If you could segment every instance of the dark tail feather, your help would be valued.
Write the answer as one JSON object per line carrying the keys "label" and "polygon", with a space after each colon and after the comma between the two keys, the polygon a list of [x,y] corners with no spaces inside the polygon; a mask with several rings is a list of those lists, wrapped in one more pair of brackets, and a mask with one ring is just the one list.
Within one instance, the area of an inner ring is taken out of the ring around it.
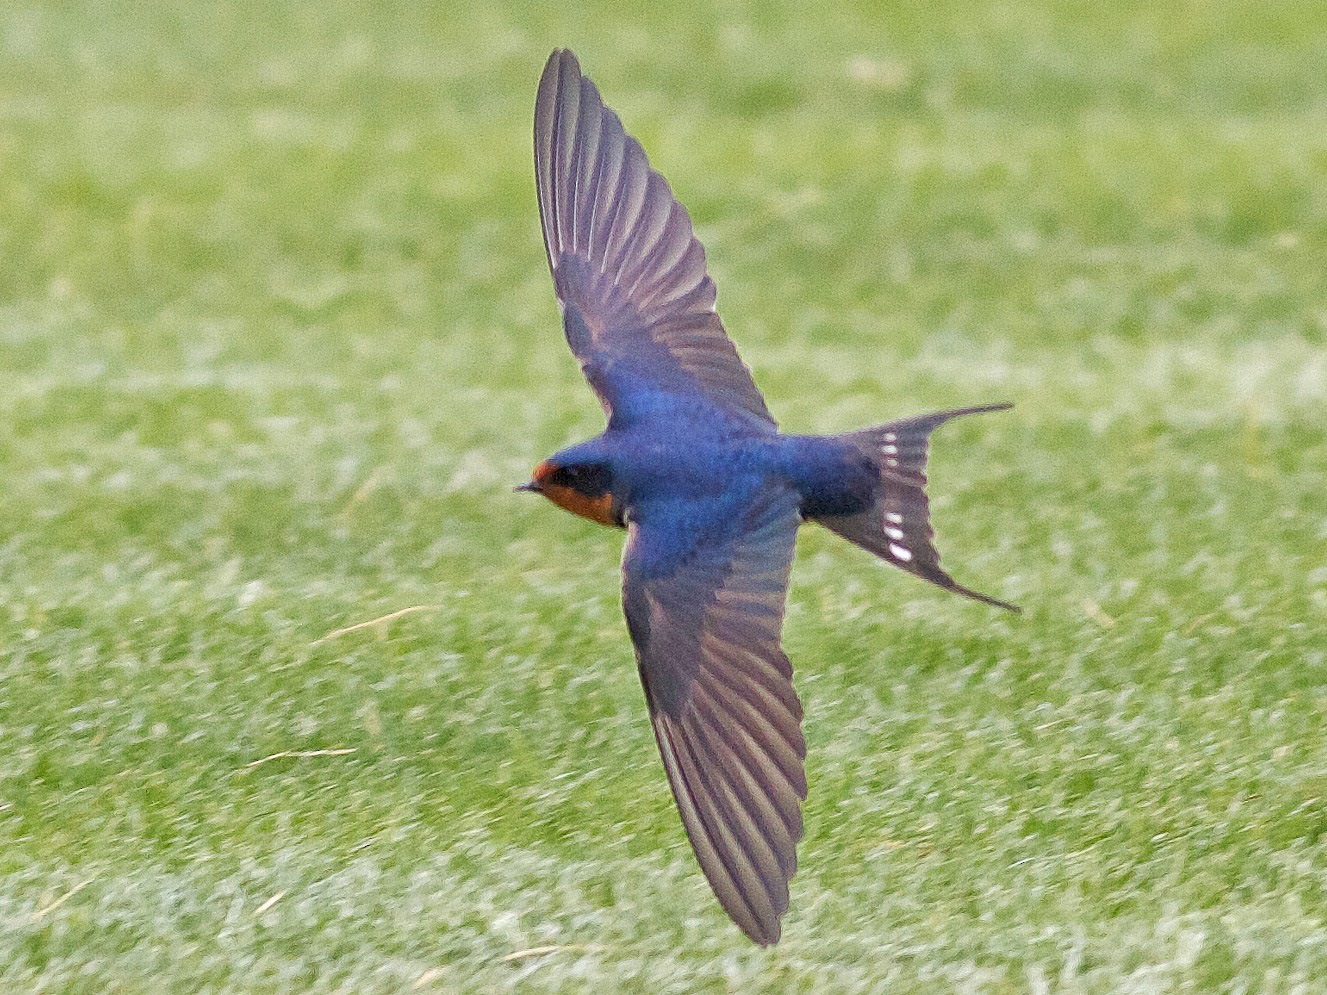
{"label": "dark tail feather", "polygon": [[856,445],[880,467],[880,481],[874,504],[865,511],[850,515],[822,517],[815,519],[834,532],[904,570],[948,590],[988,604],[1016,612],[1021,610],[1016,606],[957,584],[939,565],[939,555],[933,545],[925,473],[929,435],[938,426],[955,417],[1008,409],[1013,405],[1006,403],[950,410],[907,419],[838,437]]}

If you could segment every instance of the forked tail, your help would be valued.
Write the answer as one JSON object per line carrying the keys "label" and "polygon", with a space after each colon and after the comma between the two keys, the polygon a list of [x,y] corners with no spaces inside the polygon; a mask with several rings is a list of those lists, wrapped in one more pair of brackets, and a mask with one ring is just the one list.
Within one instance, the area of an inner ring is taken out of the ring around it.
{"label": "forked tail", "polygon": [[1004,403],[950,410],[893,422],[838,437],[859,447],[879,468],[880,477],[873,504],[864,511],[849,515],[817,517],[817,521],[834,532],[904,570],[941,587],[985,603],[1017,612],[1021,610],[1016,606],[957,584],[939,565],[939,555],[932,543],[933,534],[925,488],[929,433],[944,422],[959,416],[1009,409],[1013,405]]}

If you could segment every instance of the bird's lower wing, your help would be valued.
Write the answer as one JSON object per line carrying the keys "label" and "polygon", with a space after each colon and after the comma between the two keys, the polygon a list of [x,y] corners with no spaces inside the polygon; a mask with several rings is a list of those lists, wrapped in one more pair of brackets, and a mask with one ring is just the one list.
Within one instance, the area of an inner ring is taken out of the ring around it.
{"label": "bird's lower wing", "polygon": [[[729,510],[696,528],[695,508],[657,509],[632,523],[623,562],[625,610],[656,735],[673,793],[697,859],[726,913],[758,944],[777,942],[802,830],[801,804],[806,794],[801,706],[793,687],[791,666],[780,645],[781,625],[799,515],[794,494],[781,490],[764,491],[729,518]],[[696,541],[680,553],[678,540],[683,521]]]}

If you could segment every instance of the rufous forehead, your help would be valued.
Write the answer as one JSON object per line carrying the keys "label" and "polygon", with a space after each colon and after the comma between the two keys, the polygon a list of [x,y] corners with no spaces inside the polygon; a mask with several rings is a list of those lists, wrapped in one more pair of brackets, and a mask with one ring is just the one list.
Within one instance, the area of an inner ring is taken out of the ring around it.
{"label": "rufous forehead", "polygon": [[533,470],[531,479],[538,484],[542,484],[558,470],[558,466],[550,460],[546,459],[540,462]]}

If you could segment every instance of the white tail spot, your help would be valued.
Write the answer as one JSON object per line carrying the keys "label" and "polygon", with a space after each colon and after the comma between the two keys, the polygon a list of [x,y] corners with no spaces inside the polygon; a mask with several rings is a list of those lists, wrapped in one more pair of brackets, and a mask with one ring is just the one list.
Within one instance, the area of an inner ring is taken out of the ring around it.
{"label": "white tail spot", "polygon": [[892,444],[887,444],[882,447],[882,452],[888,455],[895,455],[899,452],[897,446]]}
{"label": "white tail spot", "polygon": [[894,540],[903,540],[905,536],[903,530],[894,527],[886,526],[884,530],[888,538]]}
{"label": "white tail spot", "polygon": [[890,543],[888,547],[890,553],[896,558],[904,562],[910,562],[913,557],[911,552],[906,548],[895,543]]}
{"label": "white tail spot", "polygon": [[903,515],[895,512],[886,512],[885,517],[888,522],[892,524],[899,525],[903,523],[904,519]]}
{"label": "white tail spot", "polygon": [[887,467],[888,466],[895,469],[898,465],[898,459],[891,457],[886,460]]}
{"label": "white tail spot", "polygon": [[892,443],[896,442],[897,438],[896,434],[893,432],[887,432],[883,437],[884,443]]}

